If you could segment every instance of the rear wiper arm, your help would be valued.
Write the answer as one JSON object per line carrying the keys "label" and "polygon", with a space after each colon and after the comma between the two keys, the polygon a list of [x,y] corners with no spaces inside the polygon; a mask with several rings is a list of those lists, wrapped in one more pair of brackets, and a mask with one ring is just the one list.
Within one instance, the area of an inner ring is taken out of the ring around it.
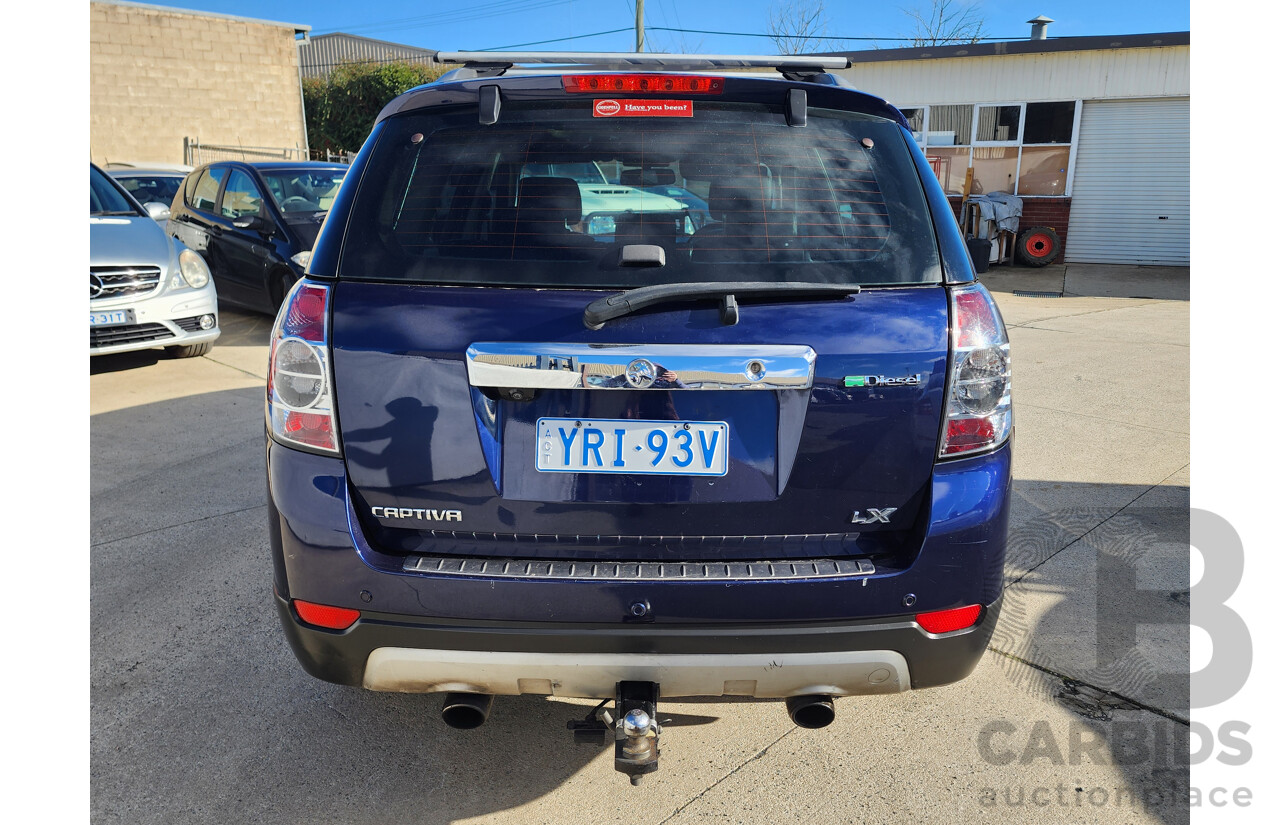
{"label": "rear wiper arm", "polygon": [[700,282],[663,284],[636,288],[595,300],[585,308],[583,319],[584,325],[591,330],[599,329],[608,321],[657,304],[703,299],[721,299],[721,320],[728,325],[736,323],[738,318],[736,297],[753,297],[768,296],[783,299],[810,297],[843,297],[860,292],[860,286],[851,284],[792,282]]}

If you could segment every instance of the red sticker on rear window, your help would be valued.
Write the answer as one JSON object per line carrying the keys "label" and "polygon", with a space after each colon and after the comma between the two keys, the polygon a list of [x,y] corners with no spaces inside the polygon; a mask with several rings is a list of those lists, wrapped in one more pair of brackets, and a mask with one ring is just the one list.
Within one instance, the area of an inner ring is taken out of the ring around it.
{"label": "red sticker on rear window", "polygon": [[629,100],[599,99],[594,102],[593,113],[595,117],[693,117],[693,102],[689,100],[653,100],[635,99]]}

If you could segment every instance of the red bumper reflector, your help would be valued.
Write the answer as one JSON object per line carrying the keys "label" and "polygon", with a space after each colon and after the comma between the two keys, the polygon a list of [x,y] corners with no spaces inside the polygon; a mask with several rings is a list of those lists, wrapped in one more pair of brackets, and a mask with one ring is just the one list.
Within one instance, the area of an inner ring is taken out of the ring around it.
{"label": "red bumper reflector", "polygon": [[981,605],[971,605],[965,607],[919,614],[916,617],[916,621],[926,632],[938,634],[964,629],[973,626],[978,620],[981,610]]}
{"label": "red bumper reflector", "polygon": [[360,615],[359,610],[318,604],[295,599],[293,603],[300,618],[308,624],[335,630],[344,630],[353,625]]}

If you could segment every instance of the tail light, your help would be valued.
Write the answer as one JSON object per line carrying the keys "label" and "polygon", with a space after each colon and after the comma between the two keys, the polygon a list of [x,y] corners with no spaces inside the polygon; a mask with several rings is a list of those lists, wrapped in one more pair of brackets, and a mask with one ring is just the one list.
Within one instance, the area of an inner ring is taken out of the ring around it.
{"label": "tail light", "polygon": [[267,389],[267,418],[271,433],[277,441],[309,451],[333,454],[339,454],[327,334],[329,287],[303,280],[298,282],[286,298],[277,317],[272,334]]}
{"label": "tail light", "polygon": [[997,307],[985,287],[975,284],[951,290],[951,304],[953,359],[948,387],[946,420],[939,452],[939,458],[952,458],[991,449],[1006,441],[1012,430],[1011,375],[1008,336]]}

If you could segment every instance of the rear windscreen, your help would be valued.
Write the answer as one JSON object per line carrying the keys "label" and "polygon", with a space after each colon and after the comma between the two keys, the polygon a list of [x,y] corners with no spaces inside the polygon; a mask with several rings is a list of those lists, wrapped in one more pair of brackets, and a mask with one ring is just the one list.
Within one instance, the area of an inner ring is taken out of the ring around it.
{"label": "rear windscreen", "polygon": [[937,249],[921,184],[899,125],[884,119],[853,113],[811,109],[806,127],[788,127],[780,110],[760,105],[697,101],[691,117],[595,117],[589,100],[503,106],[498,125],[478,125],[475,108],[418,112],[386,120],[360,185],[342,251],[339,277],[447,284],[619,288],[692,281],[807,281],[870,285],[935,283],[941,280]]}

